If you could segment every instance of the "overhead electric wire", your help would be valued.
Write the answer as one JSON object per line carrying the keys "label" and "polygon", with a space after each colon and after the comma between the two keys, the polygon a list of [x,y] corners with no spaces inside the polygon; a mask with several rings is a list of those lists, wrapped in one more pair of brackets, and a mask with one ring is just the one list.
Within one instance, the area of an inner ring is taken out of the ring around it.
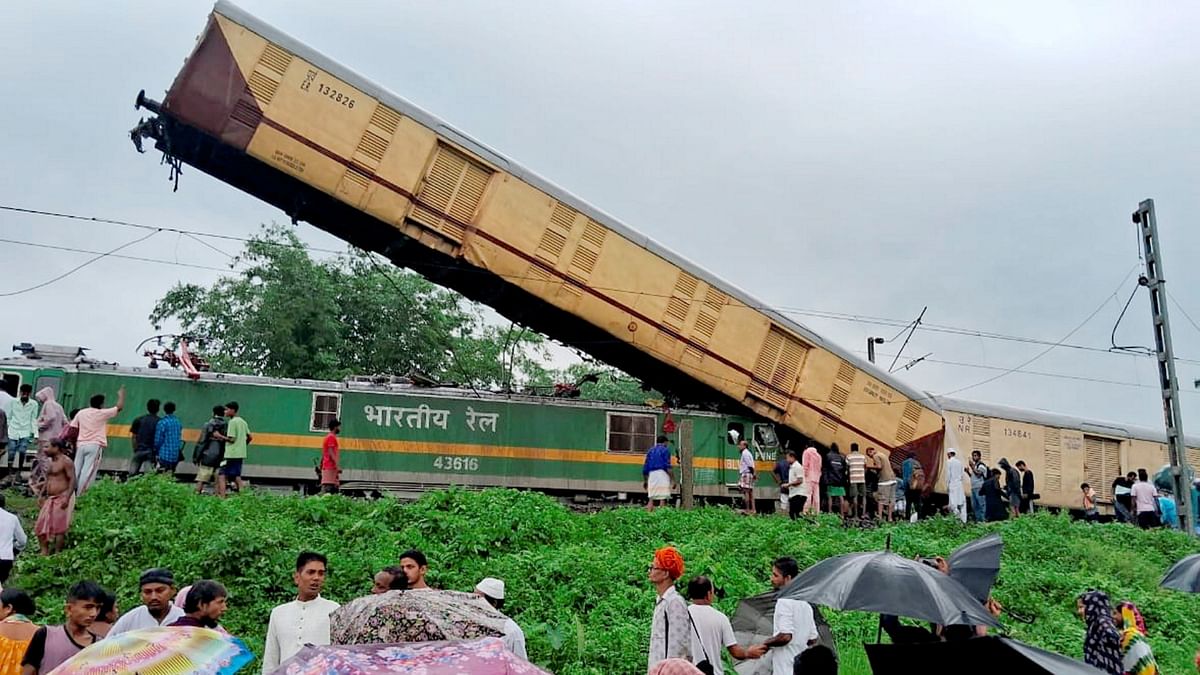
{"label": "overhead electric wire", "polygon": [[[105,257],[126,260],[205,270],[221,273],[230,273],[230,267],[215,267],[185,262],[120,254],[108,253]],[[0,243],[4,243],[65,252],[104,256],[105,252],[52,244],[0,238]]]}
{"label": "overhead electric wire", "polygon": [[[338,255],[346,252],[318,247],[271,242],[232,235],[169,227],[158,227],[116,219],[88,216],[0,204],[0,210],[33,215],[116,225],[150,230],[172,232],[195,237],[207,237],[244,243],[255,241],[272,245]],[[1146,355],[1060,341],[1054,341],[961,327],[921,322],[922,331],[1036,345],[1106,354],[1138,356]],[[735,306],[756,310],[776,311],[784,314],[873,325],[901,327],[897,337],[913,325],[914,321],[840,312],[783,306],[763,306],[749,305],[738,302]],[[655,293],[619,288],[590,285],[593,290],[633,294],[651,297],[673,297],[668,293]],[[530,281],[547,282],[543,278],[518,275],[501,274],[487,270],[468,270],[472,272],[500,277],[510,281]],[[1200,366],[1200,360],[1176,356],[1176,361]],[[461,267],[446,265],[431,265],[462,271]]]}
{"label": "overhead electric wire", "polygon": [[118,251],[146,240],[158,234],[161,230],[155,230],[143,236],[102,253],[61,274],[41,283],[16,291],[0,292],[0,297],[12,297],[43,288],[63,279],[88,266],[102,259],[113,255]]}
{"label": "overhead electric wire", "polygon": [[[1048,347],[1029,359],[994,376],[973,384],[958,388],[942,394],[944,396],[950,396],[991,383],[1021,369],[1037,360],[1054,349],[1058,344]],[[1090,321],[1108,304],[1137,268],[1136,263],[1126,274],[1113,292],[1106,296],[1102,303],[1062,338],[1059,343],[1063,343]]]}

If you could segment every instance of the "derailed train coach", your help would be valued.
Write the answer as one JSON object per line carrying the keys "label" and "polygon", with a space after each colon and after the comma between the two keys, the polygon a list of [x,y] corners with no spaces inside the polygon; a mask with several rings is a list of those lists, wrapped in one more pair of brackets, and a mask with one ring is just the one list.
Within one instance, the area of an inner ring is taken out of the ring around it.
{"label": "derailed train coach", "polygon": [[221,1],[161,104],[139,95],[139,104],[155,113],[131,132],[136,144],[149,137],[172,163],[186,163],[366,250],[377,252],[512,319],[621,368],[680,401],[776,422],[780,434],[799,448],[810,442],[847,451],[851,443],[888,449],[896,460],[914,454],[934,473],[942,460],[943,418],[938,402],[818,335],[424,111],[232,5]]}

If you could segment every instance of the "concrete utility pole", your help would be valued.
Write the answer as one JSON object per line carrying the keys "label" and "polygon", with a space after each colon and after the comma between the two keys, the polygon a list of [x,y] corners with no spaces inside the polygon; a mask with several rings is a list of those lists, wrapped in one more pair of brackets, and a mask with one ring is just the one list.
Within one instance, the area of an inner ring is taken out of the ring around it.
{"label": "concrete utility pole", "polygon": [[1166,429],[1169,462],[1173,479],[1174,490],[1182,527],[1189,534],[1194,534],[1195,516],[1191,511],[1191,485],[1188,477],[1185,440],[1171,337],[1164,277],[1153,200],[1148,199],[1141,202],[1131,218],[1139,227],[1145,261],[1145,273],[1138,281],[1149,289],[1156,347],[1156,353]]}

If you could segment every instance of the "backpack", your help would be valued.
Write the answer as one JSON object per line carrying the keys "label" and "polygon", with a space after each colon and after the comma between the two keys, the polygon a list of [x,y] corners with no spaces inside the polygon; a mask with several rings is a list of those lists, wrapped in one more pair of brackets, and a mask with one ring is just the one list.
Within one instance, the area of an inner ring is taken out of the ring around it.
{"label": "backpack", "polygon": [[913,468],[907,489],[914,491],[924,491],[926,484],[926,477],[923,469],[919,464]]}

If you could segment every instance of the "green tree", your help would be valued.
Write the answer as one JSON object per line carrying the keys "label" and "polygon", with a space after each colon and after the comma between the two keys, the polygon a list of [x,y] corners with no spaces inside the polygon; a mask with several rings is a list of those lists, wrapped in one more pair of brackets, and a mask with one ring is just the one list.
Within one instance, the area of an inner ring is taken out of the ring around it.
{"label": "green tree", "polygon": [[412,273],[376,261],[370,254],[357,250],[329,260],[315,260],[291,227],[271,224],[250,240],[234,262],[231,274],[206,287],[193,284],[176,284],[156,305],[149,318],[158,330],[167,319],[179,322],[183,332],[201,337],[204,352],[216,370],[292,378],[340,379],[351,374],[404,374],[415,372],[437,379],[481,387],[499,387],[515,377],[542,377],[543,338],[540,334],[484,324],[479,306]]}

